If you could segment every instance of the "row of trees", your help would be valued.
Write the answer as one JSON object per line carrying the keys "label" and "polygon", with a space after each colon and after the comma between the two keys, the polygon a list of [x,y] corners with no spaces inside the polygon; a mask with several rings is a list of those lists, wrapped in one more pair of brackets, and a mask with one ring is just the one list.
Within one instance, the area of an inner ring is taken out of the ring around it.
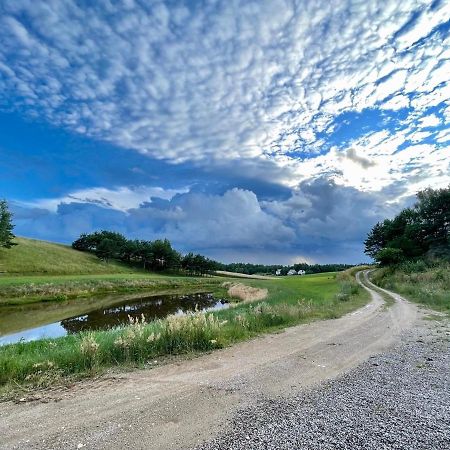
{"label": "row of trees", "polygon": [[290,266],[272,265],[253,264],[247,263],[233,263],[229,264],[219,264],[220,270],[243,273],[252,275],[255,274],[275,274],[278,269],[281,269],[281,274],[286,275],[291,268],[297,271],[304,270],[308,274],[339,271],[345,270],[353,266],[352,265],[342,264],[316,264],[312,265],[305,263],[298,263]]}
{"label": "row of trees", "polygon": [[145,240],[130,240],[121,234],[116,232],[104,230],[88,234],[83,234],[76,240],[72,243],[72,247],[77,250],[94,253],[98,257],[104,261],[115,260],[119,260],[125,263],[136,266],[140,266],[147,270],[158,271],[183,271],[191,275],[203,275],[211,272],[217,269],[217,263],[199,254],[189,253],[183,256],[173,248],[168,239],[151,241]]}
{"label": "row of trees", "polygon": [[12,213],[9,211],[7,203],[5,200],[0,200],[0,248],[10,248],[17,244],[13,242],[14,237],[13,230],[14,226],[12,222]]}
{"label": "row of trees", "polygon": [[292,267],[297,271],[301,269],[309,273],[317,273],[344,270],[352,266],[343,264],[310,265],[306,263],[299,263],[292,266],[268,265],[241,263],[222,264],[199,254],[190,253],[182,255],[172,247],[168,239],[151,241],[143,240],[130,240],[121,234],[116,232],[104,230],[88,234],[83,234],[71,244],[74,249],[93,253],[103,260],[118,260],[134,266],[140,266],[147,270],[158,271],[181,271],[190,275],[203,275],[219,270],[249,274],[275,274],[276,270],[281,268],[281,274],[285,276]]}
{"label": "row of trees", "polygon": [[429,188],[419,192],[417,196],[417,202],[410,208],[403,209],[394,219],[387,219],[376,224],[369,233],[365,242],[365,253],[383,265],[395,264],[402,261],[415,259],[432,254],[439,257],[444,257],[450,255],[450,187],[436,190]]}

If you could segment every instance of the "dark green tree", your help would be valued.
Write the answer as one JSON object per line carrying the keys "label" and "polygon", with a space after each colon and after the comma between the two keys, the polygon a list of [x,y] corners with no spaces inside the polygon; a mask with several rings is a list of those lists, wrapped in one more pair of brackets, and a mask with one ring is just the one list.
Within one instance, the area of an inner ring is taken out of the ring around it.
{"label": "dark green tree", "polygon": [[101,240],[99,244],[96,246],[95,253],[98,258],[102,259],[107,262],[111,259],[116,258],[118,254],[118,251],[115,240],[108,238],[104,238],[106,239]]}
{"label": "dark green tree", "polygon": [[9,210],[6,200],[1,200],[0,203],[0,247],[6,248],[10,248],[15,245],[18,245],[13,241],[14,237],[13,230],[14,226],[12,222],[12,214]]}
{"label": "dark green tree", "polygon": [[445,256],[450,254],[450,187],[436,190],[430,188],[420,191],[417,195],[418,200],[413,207],[404,209],[392,219],[387,219],[376,224],[369,233],[365,242],[365,253],[383,264],[393,264],[403,259],[410,260],[425,256],[430,256],[430,254]]}
{"label": "dark green tree", "polygon": [[152,267],[156,270],[170,270],[178,268],[181,266],[181,255],[177,251],[172,248],[170,241],[166,239],[162,240],[159,239],[152,242],[151,245],[153,256]]}
{"label": "dark green tree", "polygon": [[422,191],[417,194],[418,202],[415,206],[418,214],[421,231],[421,237],[428,247],[445,246],[449,245],[450,235],[450,186],[447,188],[434,190],[429,188]]}
{"label": "dark green tree", "polygon": [[382,265],[389,265],[398,263],[403,260],[403,252],[401,249],[389,247],[387,247],[380,250],[374,258]]}

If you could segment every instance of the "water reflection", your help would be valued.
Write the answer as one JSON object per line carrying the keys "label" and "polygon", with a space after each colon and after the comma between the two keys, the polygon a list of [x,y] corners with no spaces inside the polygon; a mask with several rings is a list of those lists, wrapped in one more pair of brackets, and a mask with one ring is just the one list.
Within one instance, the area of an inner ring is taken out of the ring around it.
{"label": "water reflection", "polygon": [[80,314],[41,326],[28,328],[19,332],[13,333],[0,337],[0,345],[22,341],[27,341],[45,338],[58,337],[82,331],[107,329],[129,323],[129,317],[140,318],[143,314],[147,321],[163,318],[172,314],[182,315],[197,310],[201,311],[218,310],[228,307],[227,302],[214,298],[213,294],[205,293],[200,294],[178,295],[150,296],[128,299],[121,302],[116,299],[113,305],[103,305]]}

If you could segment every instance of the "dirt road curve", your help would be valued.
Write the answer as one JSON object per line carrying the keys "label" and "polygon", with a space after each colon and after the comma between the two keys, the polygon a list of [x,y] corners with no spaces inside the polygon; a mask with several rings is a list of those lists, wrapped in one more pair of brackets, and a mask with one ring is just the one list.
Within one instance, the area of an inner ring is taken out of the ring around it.
{"label": "dirt road curve", "polygon": [[[269,335],[191,360],[93,382],[82,383],[69,390],[54,392],[44,401],[15,404],[11,402],[0,405],[0,449],[28,448],[53,449],[69,448],[104,449],[176,449],[194,446],[212,437],[227,425],[227,421],[238,407],[250,406],[261,396],[289,396],[307,387],[350,370],[371,356],[388,348],[400,332],[412,326],[418,315],[417,308],[395,294],[395,304],[388,309],[378,293],[366,286],[373,300],[364,307],[339,319],[313,323],[290,328],[279,334]],[[359,273],[358,277],[367,277],[367,273]]]}

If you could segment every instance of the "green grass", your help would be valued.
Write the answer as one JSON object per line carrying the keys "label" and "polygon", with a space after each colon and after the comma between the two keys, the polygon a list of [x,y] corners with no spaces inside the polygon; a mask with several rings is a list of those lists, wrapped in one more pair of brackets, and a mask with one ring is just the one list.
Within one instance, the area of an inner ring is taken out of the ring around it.
{"label": "green grass", "polygon": [[181,317],[173,316],[149,323],[140,322],[115,330],[81,333],[60,338],[8,345],[0,348],[0,385],[3,392],[10,392],[12,386],[44,387],[70,378],[97,375],[112,367],[130,367],[143,366],[152,358],[206,351],[231,345],[236,342],[251,338],[261,333],[275,331],[285,327],[315,320],[336,318],[368,302],[368,293],[357,286],[351,275],[329,273],[298,277],[284,277],[274,280],[248,280],[236,279],[237,282],[268,289],[269,294],[266,300],[253,303],[241,303],[229,309],[207,314],[197,314]]}
{"label": "green grass", "polygon": [[130,293],[139,291],[158,292],[195,292],[209,290],[211,285],[219,284],[206,278],[175,276],[145,272],[113,261],[108,263],[103,262],[93,255],[75,250],[68,246],[36,240],[21,238],[16,238],[18,245],[10,249],[0,249],[0,276],[0,306],[23,305],[30,303],[56,301],[60,302],[75,298],[86,298],[117,293]]}
{"label": "green grass", "polygon": [[439,311],[450,314],[450,265],[448,262],[432,263],[426,263],[421,261],[410,263],[406,263],[393,267],[380,268],[375,271],[372,276],[372,281],[379,286],[396,292],[410,300]]}
{"label": "green grass", "polygon": [[126,274],[47,276],[4,277],[0,279],[0,306],[15,305],[22,305],[39,302],[62,301],[77,298],[86,298],[118,293],[128,293],[144,291],[150,293],[204,292],[212,290],[220,283],[220,279],[209,277],[194,277],[162,275],[150,273]]}
{"label": "green grass", "polygon": [[18,244],[10,249],[0,249],[0,272],[4,272],[8,275],[33,275],[37,274],[58,275],[100,274],[117,273],[132,273],[137,271],[133,269],[117,262],[104,263],[94,255],[83,252],[76,251],[69,246],[37,240],[22,238],[16,238],[15,241]]}

